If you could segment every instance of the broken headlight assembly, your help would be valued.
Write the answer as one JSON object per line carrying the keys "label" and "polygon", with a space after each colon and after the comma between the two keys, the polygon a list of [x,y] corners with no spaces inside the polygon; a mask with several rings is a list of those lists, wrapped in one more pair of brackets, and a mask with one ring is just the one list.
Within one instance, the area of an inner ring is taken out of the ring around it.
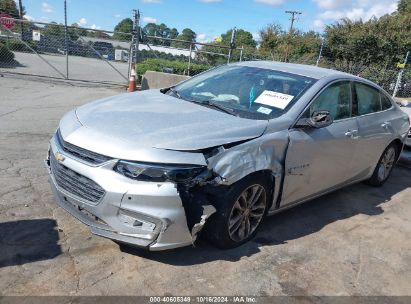
{"label": "broken headlight assembly", "polygon": [[206,168],[205,166],[185,165],[152,164],[148,163],[133,162],[121,160],[114,166],[114,171],[115,171],[129,178],[141,181],[158,182],[165,182],[169,181],[174,182],[186,182],[190,180],[198,175],[203,172]]}

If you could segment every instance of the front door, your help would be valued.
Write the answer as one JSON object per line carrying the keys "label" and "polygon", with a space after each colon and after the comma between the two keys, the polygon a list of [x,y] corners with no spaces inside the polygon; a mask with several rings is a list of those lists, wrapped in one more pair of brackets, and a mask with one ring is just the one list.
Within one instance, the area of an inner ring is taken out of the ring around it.
{"label": "front door", "polygon": [[315,111],[324,110],[329,111],[333,117],[334,121],[330,126],[322,128],[296,128],[289,130],[290,142],[285,163],[285,176],[281,207],[312,197],[342,184],[350,180],[352,169],[353,160],[356,156],[358,145],[358,126],[356,117],[352,117],[352,101],[351,86],[349,81],[340,81],[331,84],[322,91],[314,100],[303,116],[308,117]]}

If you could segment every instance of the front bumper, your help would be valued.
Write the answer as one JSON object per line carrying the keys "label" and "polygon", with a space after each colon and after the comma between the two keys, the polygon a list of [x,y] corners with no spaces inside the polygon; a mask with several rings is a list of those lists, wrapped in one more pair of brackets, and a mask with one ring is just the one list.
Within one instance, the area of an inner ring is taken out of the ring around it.
{"label": "front bumper", "polygon": [[50,166],[50,159],[46,160],[49,171],[49,178],[52,190],[58,205],[82,222],[90,227],[92,233],[97,235],[148,249],[154,251],[170,249],[190,245],[193,241],[193,237],[188,228],[185,211],[176,187],[173,183],[158,183],[134,181],[117,173],[112,170],[118,160],[112,160],[97,166],[92,166],[64,153],[54,136],[50,143],[49,157],[55,157],[56,153],[60,156],[58,162],[65,167],[95,182],[103,188],[105,192],[104,196],[97,202],[91,202],[81,198],[60,187]]}

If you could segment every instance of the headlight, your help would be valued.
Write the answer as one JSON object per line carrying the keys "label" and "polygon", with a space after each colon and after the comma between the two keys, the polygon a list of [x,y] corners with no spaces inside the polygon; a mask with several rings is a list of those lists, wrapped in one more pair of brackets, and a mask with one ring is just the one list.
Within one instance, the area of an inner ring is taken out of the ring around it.
{"label": "headlight", "polygon": [[189,180],[193,178],[198,175],[207,168],[203,166],[187,165],[169,165],[155,164],[141,163],[125,161],[119,161],[114,168],[115,171],[125,176],[133,179],[142,181],[161,182],[171,181],[174,182],[184,182]]}

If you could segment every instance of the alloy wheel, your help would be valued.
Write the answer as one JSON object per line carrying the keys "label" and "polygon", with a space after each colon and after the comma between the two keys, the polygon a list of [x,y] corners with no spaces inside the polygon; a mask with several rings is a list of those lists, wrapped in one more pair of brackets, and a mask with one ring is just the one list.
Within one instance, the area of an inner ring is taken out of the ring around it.
{"label": "alloy wheel", "polygon": [[232,240],[236,242],[241,242],[250,236],[256,230],[264,215],[266,207],[266,193],[264,187],[257,184],[249,187],[243,191],[234,204],[230,215],[228,225],[229,235]]}
{"label": "alloy wheel", "polygon": [[385,153],[380,162],[378,170],[378,178],[381,182],[388,178],[389,175],[394,165],[395,160],[396,152],[394,147],[389,147],[391,148],[387,149]]}

